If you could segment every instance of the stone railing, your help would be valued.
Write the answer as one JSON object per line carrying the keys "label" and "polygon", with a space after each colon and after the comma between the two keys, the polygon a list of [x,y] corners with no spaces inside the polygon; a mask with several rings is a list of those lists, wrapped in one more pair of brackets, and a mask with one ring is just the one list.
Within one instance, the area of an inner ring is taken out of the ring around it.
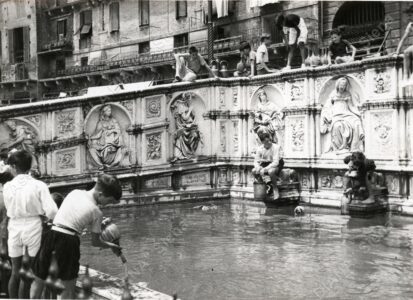
{"label": "stone railing", "polygon": [[[343,177],[346,167],[342,157],[350,151],[362,150],[368,158],[376,160],[377,170],[384,174],[392,207],[400,207],[411,199],[413,164],[411,158],[413,151],[411,128],[413,113],[413,101],[400,86],[401,76],[400,62],[394,57],[381,57],[342,65],[295,70],[250,78],[206,79],[191,83],[167,84],[141,89],[126,84],[111,88],[114,93],[93,97],[78,97],[0,108],[0,119],[14,119],[17,124],[34,133],[38,142],[36,153],[41,175],[56,189],[66,189],[71,186],[87,185],[102,169],[119,175],[122,180],[125,193],[132,202],[174,201],[181,199],[200,199],[225,197],[252,198],[252,181],[251,170],[258,139],[254,131],[258,124],[256,117],[261,113],[271,113],[271,121],[266,125],[282,148],[286,167],[296,169],[300,179],[302,200],[315,204],[339,207],[343,186]],[[11,129],[4,124],[0,132],[2,140],[8,140]],[[103,138],[110,128],[115,129],[115,139]],[[108,155],[99,145],[109,145],[112,154]],[[270,102],[262,98],[263,90]]]}

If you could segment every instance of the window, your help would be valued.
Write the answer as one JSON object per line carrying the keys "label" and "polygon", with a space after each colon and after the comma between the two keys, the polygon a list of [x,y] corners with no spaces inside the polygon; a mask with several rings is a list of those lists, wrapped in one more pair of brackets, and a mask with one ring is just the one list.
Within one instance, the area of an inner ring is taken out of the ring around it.
{"label": "window", "polygon": [[63,20],[58,20],[57,23],[57,38],[59,41],[66,37],[67,33],[67,20],[65,19]]}
{"label": "window", "polygon": [[352,26],[361,26],[376,25],[384,21],[385,10],[383,3],[379,2],[367,2],[349,1],[351,2],[346,2],[340,7],[335,16],[333,22],[333,28],[343,25]]}
{"label": "window", "polygon": [[174,36],[174,48],[176,48],[186,46],[188,45],[188,33]]}
{"label": "window", "polygon": [[140,25],[143,26],[149,25],[149,0],[139,0],[140,21]]}
{"label": "window", "polygon": [[21,27],[9,30],[8,31],[8,37],[9,59],[11,64],[26,62],[30,60],[30,27]]}
{"label": "window", "polygon": [[88,66],[88,57],[81,57],[81,67],[85,67]]}
{"label": "window", "polygon": [[60,71],[64,71],[65,69],[65,57],[58,57],[56,60],[56,73],[58,73]]}
{"label": "window", "polygon": [[176,0],[176,19],[178,19],[182,17],[187,17],[187,1],[185,0]]}
{"label": "window", "polygon": [[90,10],[87,10],[80,12],[80,33],[79,48],[81,49],[88,48],[91,46],[92,26],[92,11]]}
{"label": "window", "polygon": [[149,41],[147,42],[143,42],[139,44],[139,54],[148,53],[150,52],[150,46]]}
{"label": "window", "polygon": [[100,8],[99,6],[100,14],[100,26],[101,31],[104,31],[105,29],[105,5],[102,1],[102,3],[100,3]]}
{"label": "window", "polygon": [[119,2],[114,2],[109,5],[110,16],[110,31],[112,32],[119,31],[120,24],[119,21]]}

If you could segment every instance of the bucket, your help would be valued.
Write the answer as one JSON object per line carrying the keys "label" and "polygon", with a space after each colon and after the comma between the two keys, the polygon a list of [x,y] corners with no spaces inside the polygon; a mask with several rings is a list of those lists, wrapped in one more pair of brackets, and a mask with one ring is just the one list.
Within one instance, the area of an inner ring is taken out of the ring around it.
{"label": "bucket", "polygon": [[267,195],[266,193],[267,187],[265,183],[261,183],[255,182],[254,185],[254,198],[255,200],[259,200],[263,201],[265,200]]}

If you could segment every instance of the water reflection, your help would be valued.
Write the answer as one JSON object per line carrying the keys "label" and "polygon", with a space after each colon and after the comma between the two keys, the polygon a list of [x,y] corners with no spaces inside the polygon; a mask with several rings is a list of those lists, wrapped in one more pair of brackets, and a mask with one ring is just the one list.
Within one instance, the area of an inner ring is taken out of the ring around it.
{"label": "water reflection", "polygon": [[[131,280],[135,282],[148,282],[150,287],[169,294],[177,293],[181,299],[280,299],[291,298],[296,299],[329,298],[352,299],[380,298],[409,298],[413,296],[411,284],[413,277],[411,246],[413,235],[413,220],[387,214],[367,219],[357,219],[339,215],[336,211],[306,208],[306,216],[294,217],[293,208],[271,208],[243,203],[216,202],[218,209],[207,211],[192,208],[196,205],[190,203],[107,210],[105,214],[112,217],[122,230],[123,236],[121,240],[124,252],[131,264]],[[96,255],[97,250],[89,247],[89,235],[82,239],[82,263],[88,262],[92,267],[116,276],[122,276],[122,267],[119,259],[106,250]]]}

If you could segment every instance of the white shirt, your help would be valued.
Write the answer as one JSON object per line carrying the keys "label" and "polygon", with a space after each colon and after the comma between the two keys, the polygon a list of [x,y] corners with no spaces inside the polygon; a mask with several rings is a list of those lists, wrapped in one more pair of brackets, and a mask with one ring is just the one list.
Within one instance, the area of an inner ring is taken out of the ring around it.
{"label": "white shirt", "polygon": [[4,203],[7,210],[7,216],[11,219],[34,217],[41,215],[46,215],[49,219],[53,219],[57,211],[57,206],[51,196],[47,185],[43,182],[35,179],[27,174],[18,174],[15,178],[4,185],[3,191]]}
{"label": "white shirt", "polygon": [[268,168],[274,168],[278,166],[280,158],[280,153],[279,155],[280,150],[280,146],[276,144],[273,143],[271,147],[268,149],[265,148],[264,145],[259,146],[258,150],[257,150],[254,162],[255,166],[255,167],[259,167],[260,162],[271,162],[268,166]]}
{"label": "white shirt", "polygon": [[269,62],[268,50],[265,44],[261,44],[258,48],[256,53],[257,69],[261,70],[264,67],[260,64],[263,62],[265,63]]}
{"label": "white shirt", "polygon": [[74,190],[67,195],[57,213],[53,223],[56,224],[65,226],[75,230],[80,233],[87,227],[92,232],[97,233],[101,233],[101,224],[103,216],[94,199],[92,194],[84,190]]}

